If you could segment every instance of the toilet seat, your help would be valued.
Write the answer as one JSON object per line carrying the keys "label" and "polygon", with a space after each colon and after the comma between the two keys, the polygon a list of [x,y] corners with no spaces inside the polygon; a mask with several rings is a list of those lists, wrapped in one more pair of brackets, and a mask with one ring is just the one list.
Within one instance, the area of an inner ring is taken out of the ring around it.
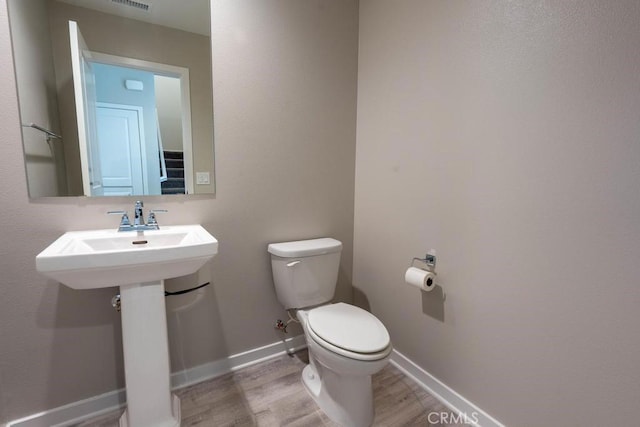
{"label": "toilet seat", "polygon": [[308,312],[307,323],[309,335],[316,343],[328,350],[340,355],[353,359],[367,361],[382,359],[388,355],[392,349],[388,332],[380,320],[370,313],[355,306],[343,303],[335,303],[313,309]]}

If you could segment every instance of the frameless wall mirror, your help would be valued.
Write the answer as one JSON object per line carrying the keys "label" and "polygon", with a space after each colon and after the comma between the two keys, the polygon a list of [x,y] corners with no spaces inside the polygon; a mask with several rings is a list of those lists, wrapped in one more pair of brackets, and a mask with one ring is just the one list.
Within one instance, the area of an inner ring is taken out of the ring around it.
{"label": "frameless wall mirror", "polygon": [[30,197],[192,194],[214,193],[213,105],[212,95],[210,5],[208,0],[7,0],[21,119],[25,165]]}

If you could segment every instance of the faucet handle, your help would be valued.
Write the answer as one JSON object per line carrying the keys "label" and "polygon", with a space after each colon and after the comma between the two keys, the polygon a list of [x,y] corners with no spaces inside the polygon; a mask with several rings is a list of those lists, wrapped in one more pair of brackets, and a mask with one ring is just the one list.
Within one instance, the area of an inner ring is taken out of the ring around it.
{"label": "faucet handle", "polygon": [[147,221],[147,225],[158,225],[155,213],[165,213],[169,211],[165,209],[156,209],[154,210],[149,210],[148,218]]}
{"label": "faucet handle", "polygon": [[128,212],[123,210],[117,210],[113,211],[108,211],[107,214],[115,214],[122,215],[122,216],[120,224],[120,229],[130,227],[131,225],[130,220],[128,216]]}

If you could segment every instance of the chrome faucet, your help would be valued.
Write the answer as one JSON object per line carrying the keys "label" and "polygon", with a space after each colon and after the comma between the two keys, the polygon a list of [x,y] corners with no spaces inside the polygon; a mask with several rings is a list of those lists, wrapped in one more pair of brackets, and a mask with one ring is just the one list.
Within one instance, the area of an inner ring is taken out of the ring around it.
{"label": "chrome faucet", "polygon": [[167,212],[167,210],[162,209],[150,210],[146,223],[145,224],[143,209],[144,205],[142,201],[136,201],[134,208],[134,222],[131,224],[127,211],[108,211],[107,214],[121,214],[122,216],[118,230],[119,232],[126,231],[134,231],[157,230],[160,228],[156,218],[155,214],[161,212]]}
{"label": "chrome faucet", "polygon": [[144,203],[140,200],[135,202],[134,213],[134,227],[146,226],[144,219],[143,212]]}

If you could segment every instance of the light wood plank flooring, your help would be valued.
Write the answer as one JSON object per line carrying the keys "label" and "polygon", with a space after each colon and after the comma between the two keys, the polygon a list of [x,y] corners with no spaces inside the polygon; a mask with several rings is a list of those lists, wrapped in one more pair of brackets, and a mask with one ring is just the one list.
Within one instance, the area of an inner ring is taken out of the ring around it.
{"label": "light wood plank flooring", "polygon": [[[267,427],[286,426],[294,427],[337,426],[322,413],[308,394],[301,381],[301,371],[309,360],[305,349],[292,356],[284,356],[179,390],[175,393],[181,398],[182,427],[263,426]],[[376,415],[374,425],[394,427],[415,426],[431,426],[428,417],[429,412],[449,412],[445,406],[392,366],[390,364],[373,377],[373,383]],[[72,427],[117,427],[121,411],[117,411],[77,424]],[[456,424],[437,424],[439,426],[463,426]]]}

